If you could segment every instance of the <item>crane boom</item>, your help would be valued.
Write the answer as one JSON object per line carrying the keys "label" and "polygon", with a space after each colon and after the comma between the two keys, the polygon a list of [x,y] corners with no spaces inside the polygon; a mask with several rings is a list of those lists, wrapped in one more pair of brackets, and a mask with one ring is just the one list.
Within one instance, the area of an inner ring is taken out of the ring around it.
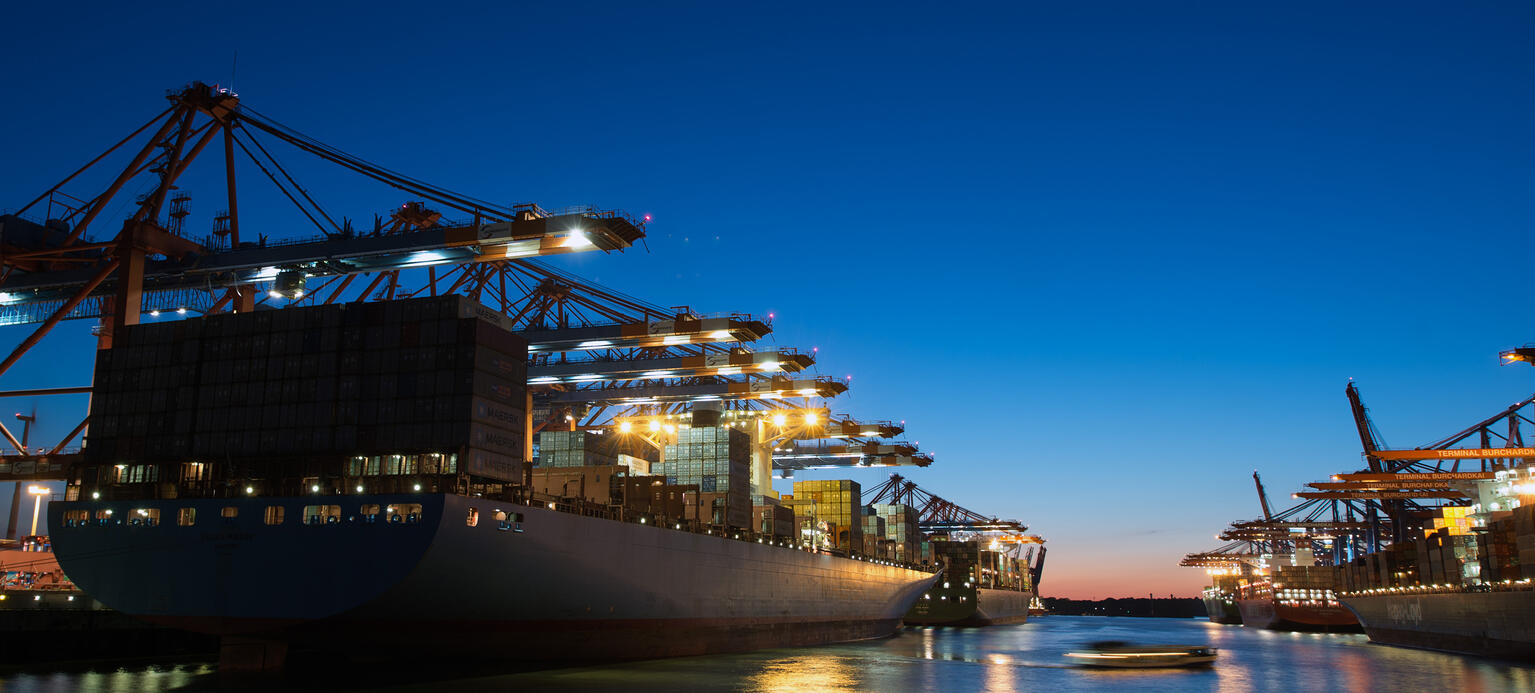
{"label": "crane boom", "polygon": [[1255,470],[1253,474],[1257,492],[1264,515],[1265,520],[1271,521],[1273,519],[1269,504],[1258,472]]}

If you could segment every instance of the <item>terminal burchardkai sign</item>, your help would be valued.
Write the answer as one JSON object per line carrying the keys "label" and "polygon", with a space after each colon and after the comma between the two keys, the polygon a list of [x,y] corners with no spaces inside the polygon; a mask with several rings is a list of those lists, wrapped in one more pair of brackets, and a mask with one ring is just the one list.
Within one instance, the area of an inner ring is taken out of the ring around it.
{"label": "terminal burchardkai sign", "polygon": [[1386,473],[1366,472],[1339,474],[1334,476],[1334,480],[1343,481],[1376,482],[1448,481],[1470,481],[1487,480],[1495,478],[1494,472],[1469,471],[1467,472],[1435,472],[1413,473]]}
{"label": "terminal burchardkai sign", "polygon": [[1380,450],[1366,454],[1383,460],[1421,460],[1444,459],[1469,459],[1535,457],[1535,448],[1519,447],[1515,448],[1440,449],[1414,450]]}

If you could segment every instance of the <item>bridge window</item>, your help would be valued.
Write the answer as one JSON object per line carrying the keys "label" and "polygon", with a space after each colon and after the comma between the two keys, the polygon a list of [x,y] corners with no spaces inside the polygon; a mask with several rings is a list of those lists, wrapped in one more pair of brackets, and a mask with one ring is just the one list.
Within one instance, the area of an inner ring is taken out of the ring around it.
{"label": "bridge window", "polygon": [[152,483],[158,481],[158,465],[127,465],[119,464],[114,467],[113,482],[118,483]]}
{"label": "bridge window", "polygon": [[363,504],[360,509],[364,522],[371,523],[376,522],[380,513],[380,505],[376,504]]}
{"label": "bridge window", "polygon": [[305,507],[303,511],[304,522],[309,525],[332,524],[338,523],[341,515],[341,509],[339,505],[311,505]]}
{"label": "bridge window", "polygon": [[269,506],[265,509],[264,518],[265,525],[280,525],[284,523],[285,517],[285,508],[282,506]]}
{"label": "bridge window", "polygon": [[89,511],[85,510],[71,510],[64,513],[64,523],[66,527],[71,527],[82,526],[88,523],[89,519]]}
{"label": "bridge window", "polygon": [[513,512],[509,513],[498,510],[495,511],[495,518],[497,522],[497,528],[502,531],[511,530],[518,532],[523,532],[522,525],[523,517],[522,513]]}
{"label": "bridge window", "polygon": [[473,527],[477,526],[479,518],[479,512],[477,508],[469,508],[466,522],[467,526]]}
{"label": "bridge window", "polygon": [[221,511],[221,517],[230,519],[238,517],[239,511],[238,506],[224,506]]}
{"label": "bridge window", "polygon": [[204,480],[205,467],[204,463],[196,462],[192,462],[182,464],[182,480],[185,482],[197,482]]}
{"label": "bridge window", "polygon": [[406,504],[395,504],[386,508],[389,523],[409,523],[413,524],[419,522],[422,514],[422,506],[419,504],[410,503]]}
{"label": "bridge window", "polygon": [[177,522],[179,526],[193,526],[196,522],[196,509],[191,507],[179,508]]}
{"label": "bridge window", "polygon": [[375,476],[379,475],[381,466],[381,461],[379,456],[352,456],[348,462],[348,476]]}

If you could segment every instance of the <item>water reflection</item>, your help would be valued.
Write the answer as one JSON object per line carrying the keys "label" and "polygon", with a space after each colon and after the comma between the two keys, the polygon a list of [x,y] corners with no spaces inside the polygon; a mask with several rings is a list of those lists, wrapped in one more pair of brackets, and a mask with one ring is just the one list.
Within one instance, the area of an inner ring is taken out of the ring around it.
{"label": "water reflection", "polygon": [[751,675],[748,680],[752,689],[769,693],[805,693],[809,691],[848,692],[863,690],[858,686],[857,667],[838,656],[821,654],[786,657],[765,662],[757,673]]}
{"label": "water reflection", "polygon": [[[383,690],[462,691],[751,691],[803,693],[822,691],[973,691],[1070,693],[1103,690],[1154,690],[1181,693],[1314,690],[1399,691],[1439,690],[1472,693],[1535,689],[1535,666],[1375,645],[1360,635],[1288,634],[1189,620],[1088,617],[1047,617],[1014,627],[910,629],[888,639],[841,645],[531,671],[449,681],[419,681],[406,685],[393,678]],[[209,685],[211,668],[203,664],[164,667],[0,673],[0,691],[161,691]],[[1212,668],[1179,670],[1099,670],[1078,668],[1064,659],[1063,654],[1097,639],[1220,647],[1220,659]],[[352,678],[339,686],[307,681],[309,689],[381,689],[378,679]]]}
{"label": "water reflection", "polygon": [[989,693],[1015,693],[1017,689],[1015,684],[1016,666],[1013,658],[1005,654],[992,654],[985,658],[986,667],[985,684],[985,690]]}
{"label": "water reflection", "polygon": [[0,691],[7,693],[23,693],[64,691],[84,693],[120,693],[167,691],[186,687],[201,677],[212,674],[215,667],[205,663],[190,664],[166,664],[111,668],[70,668],[52,671],[23,671],[0,674]]}

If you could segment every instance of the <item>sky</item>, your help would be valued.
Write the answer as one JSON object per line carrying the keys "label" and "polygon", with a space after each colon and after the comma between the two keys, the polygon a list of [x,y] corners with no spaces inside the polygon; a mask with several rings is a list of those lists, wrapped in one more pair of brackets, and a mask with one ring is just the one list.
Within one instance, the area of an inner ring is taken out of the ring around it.
{"label": "sky", "polygon": [[[18,208],[163,109],[163,93],[194,80],[233,86],[246,106],[331,145],[444,187],[502,203],[589,204],[653,216],[644,245],[620,254],[563,257],[556,265],[659,305],[774,316],[773,336],[758,345],[818,349],[820,374],[853,379],[832,409],[864,419],[901,420],[935,464],[899,472],[931,492],[983,513],[1021,520],[1050,542],[1043,594],[1079,598],[1198,594],[1206,575],[1176,565],[1182,554],[1210,549],[1223,525],[1260,514],[1250,474],[1258,469],[1277,504],[1303,485],[1362,463],[1343,388],[1353,378],[1388,443],[1411,448],[1461,429],[1535,391],[1535,370],[1498,365],[1498,351],[1535,340],[1526,320],[1532,196],[1535,8],[1517,3],[1085,3],[786,5],[468,4],[212,3],[12,7],[0,86],[0,212]],[[89,382],[89,324],[65,324],[5,375],[0,390]],[[330,211],[361,223],[405,201],[393,192],[274,151]],[[242,227],[276,238],[314,233],[253,169],[240,171]],[[192,235],[203,235],[221,207],[216,151],[189,173]],[[81,396],[8,402],[39,414],[38,437],[57,440],[84,416]],[[801,479],[850,477],[873,488],[890,470],[803,473]],[[29,331],[0,327],[0,344],[17,344]]]}

